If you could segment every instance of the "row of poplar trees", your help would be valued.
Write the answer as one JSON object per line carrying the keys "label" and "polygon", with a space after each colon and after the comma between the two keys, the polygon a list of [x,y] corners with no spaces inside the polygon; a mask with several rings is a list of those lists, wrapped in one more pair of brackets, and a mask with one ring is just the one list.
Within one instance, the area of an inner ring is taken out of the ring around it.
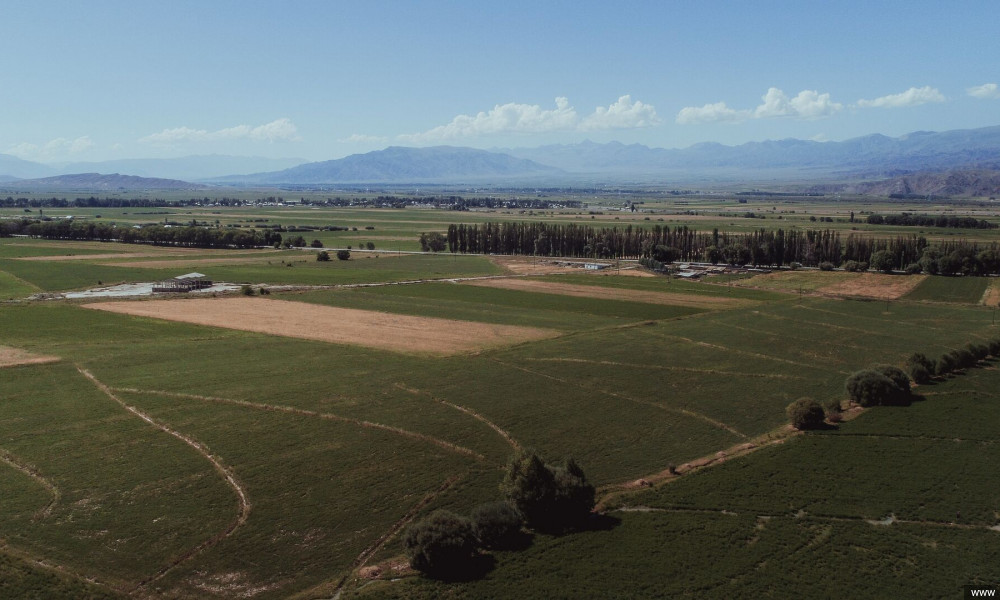
{"label": "row of poplar trees", "polygon": [[[721,263],[762,267],[778,267],[795,263],[813,267],[828,262],[837,267],[848,261],[867,262],[875,251],[889,251],[899,270],[919,261],[928,245],[926,238],[916,235],[881,238],[850,234],[843,238],[837,230],[773,230],[761,229],[743,233],[720,232],[717,228],[709,232],[699,232],[684,225],[673,227],[656,225],[650,228],[626,227],[599,228],[585,225],[536,222],[487,222],[478,224],[450,224],[447,233],[447,247],[450,252],[612,259],[654,258],[665,262],[682,261]],[[948,251],[960,247],[971,252],[986,250],[1000,251],[997,244],[981,244],[963,241],[950,241]]]}

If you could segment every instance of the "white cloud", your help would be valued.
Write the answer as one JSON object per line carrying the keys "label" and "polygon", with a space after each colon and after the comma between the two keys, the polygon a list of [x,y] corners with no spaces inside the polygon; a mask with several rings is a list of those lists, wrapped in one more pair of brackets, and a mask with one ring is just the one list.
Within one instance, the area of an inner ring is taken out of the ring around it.
{"label": "white cloud", "polygon": [[763,103],[754,110],[754,118],[785,117],[794,117],[804,119],[815,119],[830,116],[844,108],[842,104],[831,101],[829,93],[820,94],[813,90],[802,90],[793,98],[789,98],[782,90],[772,87],[762,98]]}
{"label": "white cloud", "polygon": [[495,106],[491,110],[473,115],[458,115],[449,123],[417,134],[404,134],[397,137],[401,141],[415,143],[433,142],[503,133],[543,133],[565,131],[585,131],[647,127],[660,123],[653,106],[637,100],[633,102],[630,95],[624,95],[607,107],[597,107],[593,113],[582,119],[566,97],[555,97],[555,108],[547,109],[537,105],[510,103]]}
{"label": "white cloud", "polygon": [[816,119],[830,116],[838,112],[843,108],[842,104],[831,101],[829,92],[821,94],[813,90],[802,90],[794,97],[790,98],[780,89],[771,87],[762,98],[762,103],[752,110],[729,108],[724,101],[699,107],[686,107],[680,110],[675,121],[680,124],[695,124],[719,122],[729,122],[736,123],[751,119],[757,119],[787,117],[802,119]]}
{"label": "white cloud", "polygon": [[751,111],[745,110],[737,110],[729,108],[724,101],[719,103],[707,104],[701,107],[686,107],[680,110],[676,118],[676,122],[680,124],[696,124],[718,122],[741,122],[752,116]]}
{"label": "white cloud", "polygon": [[171,128],[140,138],[139,142],[162,144],[173,144],[187,142],[194,142],[240,140],[263,141],[269,142],[282,141],[297,141],[301,139],[298,135],[296,126],[288,118],[281,118],[266,124],[254,127],[247,125],[239,125],[214,131],[184,127]]}
{"label": "white cloud", "polygon": [[358,144],[377,144],[384,143],[388,141],[387,137],[362,134],[353,134],[348,137],[336,140],[341,143]]}
{"label": "white cloud", "polygon": [[968,95],[976,98],[985,99],[1000,99],[1000,89],[996,83],[987,83],[982,85],[971,87],[966,90]]}
{"label": "white cloud", "polygon": [[95,146],[94,142],[87,136],[82,136],[75,139],[57,138],[40,145],[26,142],[10,147],[7,152],[20,158],[42,160],[80,154]]}
{"label": "white cloud", "polygon": [[895,108],[921,105],[928,103],[936,103],[945,102],[946,98],[935,88],[929,86],[925,86],[920,88],[913,87],[901,93],[889,95],[869,100],[862,99],[857,102],[858,107]]}
{"label": "white cloud", "polygon": [[632,102],[630,95],[622,95],[617,101],[606,108],[597,106],[594,113],[584,118],[578,128],[583,131],[589,131],[607,129],[627,129],[648,127],[656,125],[661,122],[653,106],[639,101]]}

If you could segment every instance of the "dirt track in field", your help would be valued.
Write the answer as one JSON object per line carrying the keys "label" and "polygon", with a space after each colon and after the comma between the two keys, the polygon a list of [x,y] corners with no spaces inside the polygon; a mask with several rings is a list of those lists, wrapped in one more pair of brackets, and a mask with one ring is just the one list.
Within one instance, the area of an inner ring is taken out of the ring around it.
{"label": "dirt track in field", "polygon": [[710,307],[719,308],[739,306],[746,302],[727,298],[667,292],[662,292],[582,285],[522,279],[485,279],[481,280],[463,282],[463,285],[472,285],[541,293],[600,299],[638,302],[652,304],[691,307]]}
{"label": "dirt track in field", "polygon": [[874,273],[862,273],[856,277],[827,286],[819,287],[817,291],[826,294],[894,300],[899,298],[911,291],[927,277],[920,275],[905,276],[901,275],[889,275]]}
{"label": "dirt track in field", "polygon": [[993,279],[983,297],[981,303],[986,306],[995,307],[1000,305],[1000,280]]}
{"label": "dirt track in field", "polygon": [[7,346],[0,346],[0,368],[7,367],[34,364],[40,364],[56,362],[60,360],[60,357],[35,354],[20,349]]}
{"label": "dirt track in field", "polygon": [[358,345],[392,351],[449,355],[526,341],[555,337],[559,332],[545,329],[471,322],[324,306],[300,302],[259,298],[237,297],[138,301],[119,301],[85,304],[81,306],[111,312],[328,342]]}

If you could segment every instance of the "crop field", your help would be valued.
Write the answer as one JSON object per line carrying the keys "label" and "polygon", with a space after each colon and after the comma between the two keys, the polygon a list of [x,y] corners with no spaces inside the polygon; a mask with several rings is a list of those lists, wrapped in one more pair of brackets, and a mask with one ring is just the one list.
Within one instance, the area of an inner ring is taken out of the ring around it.
{"label": "crop field", "polygon": [[[0,556],[1,593],[43,586],[51,597],[254,598],[405,597],[544,597],[684,595],[723,591],[754,595],[788,584],[820,597],[838,589],[834,577],[808,578],[814,563],[860,586],[866,575],[892,573],[868,598],[901,589],[908,575],[937,589],[997,576],[992,537],[1000,498],[981,475],[994,472],[996,370],[978,369],[919,390],[925,399],[907,408],[873,409],[831,431],[788,437],[784,406],[805,395],[822,402],[842,398],[845,375],[875,362],[900,365],[915,350],[931,355],[997,337],[990,310],[970,303],[849,300],[746,287],[609,274],[508,275],[488,258],[416,255],[317,262],[309,251],[160,252],[156,247],[2,240],[0,270],[20,285],[54,293],[122,280],[149,281],[199,269],[215,280],[300,287],[259,297],[91,301],[19,301],[0,304]],[[533,448],[553,460],[573,455],[601,491],[619,494],[592,530],[560,537],[538,535],[525,552],[495,554],[496,567],[480,581],[443,585],[403,571],[401,581],[369,583],[357,575],[360,568],[399,560],[403,527],[439,507],[461,512],[498,497],[502,468],[515,448]],[[641,492],[620,494],[637,480],[660,475],[672,464],[695,472]],[[429,280],[499,276],[505,288]],[[704,470],[694,466],[757,446],[761,449]],[[893,516],[892,526],[869,524]],[[865,570],[844,567],[865,559]],[[885,486],[887,476],[907,478]]]}
{"label": "crop field", "polygon": [[909,300],[936,302],[947,302],[973,304],[978,303],[982,300],[990,284],[990,279],[978,277],[962,277],[956,278],[932,277],[925,280],[905,297]]}

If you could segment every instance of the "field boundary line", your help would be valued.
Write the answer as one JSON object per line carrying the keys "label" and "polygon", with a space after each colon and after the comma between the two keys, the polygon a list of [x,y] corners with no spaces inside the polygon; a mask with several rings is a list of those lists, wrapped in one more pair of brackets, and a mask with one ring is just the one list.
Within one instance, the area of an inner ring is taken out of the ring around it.
{"label": "field boundary line", "polygon": [[670,338],[680,340],[691,344],[715,349],[736,354],[744,355],[767,360],[781,362],[811,369],[820,370],[817,366],[759,353],[736,349],[731,348],[717,344],[695,340],[687,337],[666,333],[662,333],[662,337]]}
{"label": "field boundary line", "polygon": [[572,358],[549,357],[545,358],[524,358],[523,360],[535,362],[566,362],[645,369],[673,371],[715,375],[732,376],[751,378],[784,379],[807,380],[808,378],[792,375],[761,373],[739,372],[711,369],[701,369],[690,367],[680,367],[665,365],[656,365],[632,363],[627,363],[615,361]]}
{"label": "field boundary line", "polygon": [[[424,495],[424,497],[413,506],[384,533],[362,551],[352,562],[348,571],[337,581],[336,585],[330,593],[332,598],[339,598],[341,591],[354,571],[362,567],[383,547],[415,518],[417,514],[438,497],[466,477],[468,473],[462,473],[448,478],[437,488]],[[294,595],[292,598],[314,598],[317,594],[326,589],[330,582],[326,582]]]}
{"label": "field boundary line", "polygon": [[32,518],[33,521],[48,517],[51,513],[54,507],[59,501],[61,497],[61,493],[56,485],[47,478],[43,476],[38,468],[20,459],[5,449],[0,448],[0,461],[27,476],[46,489],[52,495],[52,499],[45,506],[38,510]]}
{"label": "field boundary line", "polygon": [[10,546],[5,539],[0,538],[0,553],[10,556],[28,563],[34,566],[87,582],[105,589],[120,591],[126,591],[128,583],[119,580],[115,583],[106,582],[73,570],[63,565],[57,564],[43,558],[38,558],[26,551]]}
{"label": "field boundary line", "polygon": [[484,456],[470,449],[424,434],[384,424],[327,413],[322,413],[315,411],[287,406],[253,402],[236,399],[154,390],[145,390],[133,388],[114,388],[117,392],[126,393],[148,394],[240,406],[261,410],[291,414],[347,423],[363,427],[386,431],[406,437],[430,443],[451,451],[485,461]]}
{"label": "field boundary line", "polygon": [[642,400],[598,388],[590,388],[562,378],[523,367],[502,361],[496,358],[492,358],[493,361],[504,366],[549,379],[588,391],[595,392],[619,399],[659,409],[671,413],[679,414],[705,422],[717,428],[722,429],[742,439],[750,439],[747,435],[737,430],[731,426],[706,415],[685,408],[669,407],[650,401]]}
{"label": "field boundary line", "polygon": [[172,569],[206,549],[215,545],[228,537],[248,520],[251,508],[246,492],[231,470],[224,465],[219,459],[210,453],[207,447],[194,439],[160,423],[148,415],[121,400],[109,387],[99,380],[89,371],[78,365],[77,370],[88,379],[102,392],[129,412],[138,417],[150,425],[184,442],[209,461],[216,470],[236,493],[238,500],[238,513],[236,519],[222,531],[177,557],[154,574],[142,580],[134,587],[133,592],[161,578]]}
{"label": "field boundary line", "polygon": [[[892,513],[882,520],[859,517],[824,515],[814,515],[801,510],[795,514],[782,513],[772,514],[749,510],[741,514],[752,514],[758,518],[832,522],[843,522],[866,523],[873,526],[887,526],[896,524],[953,529],[998,531],[997,526],[979,525],[968,523],[960,523],[945,521],[899,519]],[[722,515],[727,517],[740,516],[740,512],[728,509],[683,507],[652,507],[639,505],[622,507],[614,509],[608,512],[650,512]]]}
{"label": "field boundary line", "polygon": [[394,387],[415,395],[425,395],[434,401],[450,407],[468,415],[490,427],[517,451],[521,449],[520,444],[515,440],[511,434],[478,412],[466,407],[452,403],[434,396],[428,392],[421,391],[415,388],[410,388],[401,383],[396,383]]}

